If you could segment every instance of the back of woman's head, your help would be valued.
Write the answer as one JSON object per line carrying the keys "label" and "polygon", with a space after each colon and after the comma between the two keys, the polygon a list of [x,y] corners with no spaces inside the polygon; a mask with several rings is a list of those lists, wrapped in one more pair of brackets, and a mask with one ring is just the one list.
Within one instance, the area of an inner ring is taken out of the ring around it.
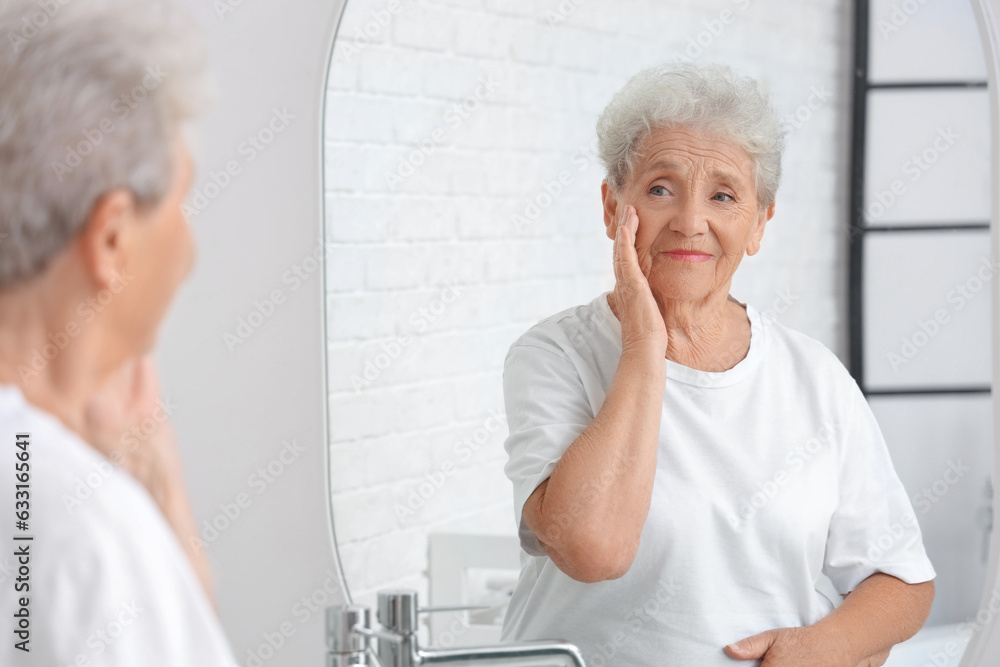
{"label": "back of woman's head", "polygon": [[174,172],[174,134],[205,105],[212,93],[204,61],[206,50],[196,25],[171,3],[148,0],[4,0],[0,6],[0,148],[0,290],[33,277],[74,238],[100,196],[116,187],[131,190],[139,206],[156,205],[169,190]]}

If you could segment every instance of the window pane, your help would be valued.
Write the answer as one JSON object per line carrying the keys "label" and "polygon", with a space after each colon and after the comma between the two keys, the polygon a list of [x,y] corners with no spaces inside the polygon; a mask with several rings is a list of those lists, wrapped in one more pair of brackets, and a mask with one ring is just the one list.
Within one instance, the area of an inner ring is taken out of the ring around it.
{"label": "window pane", "polygon": [[869,95],[865,168],[865,219],[868,225],[965,222],[984,222],[989,220],[989,109],[987,91],[983,89],[921,89],[917,90],[874,90]]}
{"label": "window pane", "polygon": [[990,281],[997,266],[989,260],[989,232],[985,230],[868,233],[864,239],[864,330],[865,382],[868,389],[989,385],[991,378],[990,333]]}
{"label": "window pane", "polygon": [[938,575],[935,581],[936,596],[927,625],[958,622],[976,613],[986,574],[988,545],[991,524],[992,408],[990,395],[957,394],[940,396],[872,396],[869,401],[885,438],[897,473],[908,493],[923,534],[925,547]]}
{"label": "window pane", "polygon": [[966,0],[949,0],[944,2],[928,0],[871,0],[869,32],[869,78],[870,82],[929,80],[986,80],[986,71],[984,57],[971,3]]}

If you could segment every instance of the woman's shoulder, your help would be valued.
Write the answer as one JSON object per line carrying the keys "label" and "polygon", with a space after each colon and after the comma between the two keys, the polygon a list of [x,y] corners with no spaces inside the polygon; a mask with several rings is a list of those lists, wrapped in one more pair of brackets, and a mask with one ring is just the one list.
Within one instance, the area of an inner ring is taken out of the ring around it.
{"label": "woman's shoulder", "polygon": [[607,318],[611,310],[607,305],[605,292],[586,303],[571,306],[543,318],[532,325],[515,339],[511,345],[508,354],[516,348],[523,347],[537,348],[564,357],[574,357],[579,354],[582,348],[595,349],[610,349],[614,340],[614,333]]}
{"label": "woman's shoulder", "polygon": [[[38,475],[43,475],[46,484],[55,483],[60,487],[88,474],[94,459],[87,450],[86,444],[54,416],[28,402],[19,387],[9,384],[0,384],[0,437],[11,443],[18,443],[21,451],[25,451],[30,474],[37,484]],[[38,493],[34,502],[40,502],[52,495]]]}
{"label": "woman's shoulder", "polygon": [[104,515],[118,522],[138,512],[135,496],[145,493],[140,484],[52,414],[28,401],[16,387],[0,384],[0,437],[13,441],[18,433],[28,434],[26,438],[32,490],[32,506],[57,525],[59,532],[67,535],[82,531],[93,521],[101,521]]}
{"label": "woman's shoulder", "polygon": [[115,465],[52,415],[27,401],[17,387],[0,384],[0,438],[23,443],[27,456],[31,506],[32,529],[44,535],[46,540],[62,540],[81,548],[108,540],[120,544],[123,537],[128,544],[133,530],[150,530],[148,511],[153,504],[146,491],[124,470]]}
{"label": "woman's shoulder", "polygon": [[855,382],[841,359],[823,342],[811,335],[782,323],[771,313],[757,311],[766,332],[768,353],[793,364],[798,369],[833,380],[855,384]]}

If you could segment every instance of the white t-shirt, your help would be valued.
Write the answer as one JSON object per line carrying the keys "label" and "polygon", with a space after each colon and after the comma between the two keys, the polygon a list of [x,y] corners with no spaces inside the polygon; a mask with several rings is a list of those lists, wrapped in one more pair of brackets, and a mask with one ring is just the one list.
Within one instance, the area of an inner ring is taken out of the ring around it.
{"label": "white t-shirt", "polygon": [[912,506],[894,470],[883,437],[859,387],[833,353],[812,338],[764,318],[751,306],[744,304],[751,323],[751,341],[748,355],[731,369],[720,372],[698,371],[665,359],[666,375],[656,470],[650,508],[632,568],[619,579],[584,584],[567,576],[547,557],[521,516],[524,502],[601,408],[621,356],[621,325],[607,303],[607,291],[588,304],[570,308],[539,322],[513,343],[504,363],[504,394],[510,435],[504,442],[509,458],[504,470],[513,483],[515,512],[522,548],[520,573],[503,625],[502,640],[563,639],[579,645],[589,667],[685,665],[729,667],[736,663],[723,652],[724,645],[769,629],[814,624],[835,607],[816,585],[823,572],[843,595],[878,570],[915,584],[935,578],[935,572],[925,553]]}
{"label": "white t-shirt", "polygon": [[[17,386],[0,384],[1,497],[0,608],[4,616],[0,658],[1,665],[51,667],[168,667],[233,667],[236,662],[219,622],[179,542],[145,488],[87,444],[52,415],[28,404]],[[17,530],[14,519],[15,447],[17,433],[30,433],[30,514],[27,531]],[[22,596],[29,597],[30,639],[28,654],[14,647],[20,640],[8,628]],[[30,592],[15,592],[20,565],[13,550],[27,545]],[[32,535],[32,541],[14,541],[14,536]]]}

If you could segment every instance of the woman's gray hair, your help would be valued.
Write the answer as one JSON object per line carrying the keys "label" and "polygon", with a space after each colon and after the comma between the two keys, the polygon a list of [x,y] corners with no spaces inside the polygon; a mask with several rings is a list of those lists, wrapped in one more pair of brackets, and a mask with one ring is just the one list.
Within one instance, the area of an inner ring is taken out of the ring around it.
{"label": "woman's gray hair", "polygon": [[4,0],[0,6],[0,264],[0,289],[38,275],[81,229],[99,198],[116,187],[130,190],[141,207],[156,206],[173,184],[176,133],[211,101],[215,93],[205,67],[206,48],[195,22],[169,2],[142,0]]}
{"label": "woman's gray hair", "polygon": [[754,79],[736,74],[730,67],[716,64],[698,65],[680,62],[646,69],[633,76],[613,98],[599,118],[597,126],[600,157],[606,167],[608,184],[618,192],[632,176],[643,141],[653,130],[677,127],[684,127],[716,134],[742,147],[752,159],[756,195],[760,209],[768,207],[775,199],[781,175],[781,157],[784,146],[784,129],[777,113]]}

